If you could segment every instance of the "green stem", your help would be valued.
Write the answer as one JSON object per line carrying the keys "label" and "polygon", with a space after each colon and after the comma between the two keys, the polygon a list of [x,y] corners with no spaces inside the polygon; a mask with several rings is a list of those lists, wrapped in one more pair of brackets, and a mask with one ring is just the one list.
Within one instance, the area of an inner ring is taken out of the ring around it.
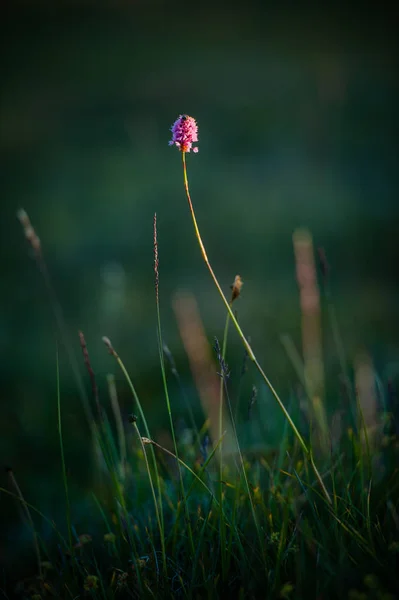
{"label": "green stem", "polygon": [[160,514],[158,503],[156,497],[149,464],[145,447],[142,437],[135,421],[133,423],[134,428],[139,440],[143,453],[149,478],[150,485],[153,498],[160,535],[161,541],[162,552],[163,560],[163,569],[165,575],[167,571],[166,553],[165,544],[165,539],[163,525]]}
{"label": "green stem", "polygon": [[[157,232],[156,225],[156,214],[154,220],[154,241],[155,263],[155,279],[156,299],[157,321],[157,333],[159,354],[163,385],[170,425],[174,448],[175,454],[178,459],[179,457],[170,401],[165,368],[163,345],[160,311],[159,290],[159,277],[158,254]],[[177,462],[179,475],[180,491],[184,505],[189,539],[191,550],[194,557],[195,554],[195,550],[190,517],[189,510],[187,503],[181,467],[179,461]]]}
{"label": "green stem", "polygon": [[[223,377],[220,380],[220,390],[219,413],[219,439],[222,435],[223,425],[223,399],[224,393],[223,395],[224,386]],[[231,314],[227,313],[222,345],[222,357],[224,361],[226,357],[227,342],[228,332],[230,319],[230,315]],[[220,448],[220,462],[222,468],[222,445]]]}
{"label": "green stem", "polygon": [[[150,444],[158,448],[168,455],[172,457],[186,469],[194,478],[194,482],[197,481],[201,484],[210,495],[218,508],[220,508],[220,506],[212,491],[201,478],[199,474],[198,476],[181,458],[177,456],[172,452],[159,444],[153,440],[145,438],[145,443]],[[205,468],[210,461],[222,439],[220,439],[217,445],[212,453],[208,458],[206,462],[201,469],[200,474],[202,474]],[[192,484],[189,489],[187,493],[187,497],[189,496],[192,490],[194,484]]]}
{"label": "green stem", "polygon": [[[147,437],[151,438],[149,431],[148,425],[138,396],[132,381],[128,372],[123,362],[120,357],[111,345],[110,351],[116,360],[123,373],[125,377],[134,399],[141,418],[143,423],[144,429]],[[151,451],[154,468],[158,491],[159,500],[160,512],[163,533],[164,531],[164,522],[162,506],[163,506],[162,499],[162,493],[160,480],[157,463],[155,455],[153,448],[151,448]]]}
{"label": "green stem", "polygon": [[[219,471],[220,475],[219,490],[219,500],[221,508],[220,517],[221,556],[223,580],[225,579],[227,574],[226,549],[226,525],[223,516],[223,448],[221,443],[219,453]],[[224,388],[224,379],[222,376],[220,380],[219,409],[219,440],[222,436],[223,424]],[[230,317],[229,313],[227,313],[222,346],[222,357],[225,361],[226,353],[228,332]]]}
{"label": "green stem", "polygon": [[[291,427],[307,458],[309,458],[313,469],[319,482],[322,482],[321,477],[305,442],[276,391],[261,367],[234,314],[231,307],[224,294],[213,270],[209,262],[207,254],[200,234],[190,194],[186,166],[185,152],[182,152],[182,156],[184,185],[191,215],[196,235],[201,251],[204,260],[221,298],[240,337],[242,342],[248,353],[249,357],[256,367],[258,371],[270,390]],[[332,504],[331,498],[323,483],[322,488],[329,503]]]}
{"label": "green stem", "polygon": [[258,538],[260,549],[261,554],[266,564],[265,549],[255,509],[247,476],[244,463],[243,457],[240,446],[236,427],[233,414],[232,408],[227,389],[226,380],[225,376],[223,374],[222,381],[224,384],[226,396],[227,404],[229,410],[232,427],[235,440],[242,470],[245,484],[250,504],[252,514]]}

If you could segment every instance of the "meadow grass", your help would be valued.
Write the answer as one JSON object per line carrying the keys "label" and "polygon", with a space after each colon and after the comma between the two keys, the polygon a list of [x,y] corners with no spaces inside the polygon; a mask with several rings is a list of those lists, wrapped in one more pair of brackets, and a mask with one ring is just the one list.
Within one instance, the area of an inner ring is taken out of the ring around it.
{"label": "meadow grass", "polygon": [[[214,369],[219,378],[217,438],[207,445],[210,428],[209,416],[204,414],[204,423],[196,423],[191,412],[187,415],[192,441],[188,444],[179,437],[174,421],[168,383],[169,373],[181,381],[173,357],[163,341],[160,300],[161,292],[156,220],[154,226],[156,320],[160,368],[173,448],[168,448],[152,437],[150,415],[146,415],[132,379],[108,337],[103,339],[116,367],[122,370],[135,412],[128,417],[121,412],[113,375],[108,378],[109,398],[101,401],[83,333],[80,342],[92,394],[93,409],[78,381],[101,474],[102,494],[92,493],[92,511],[101,518],[94,531],[81,535],[74,528],[74,507],[69,493],[62,424],[62,393],[57,372],[58,429],[66,510],[65,522],[55,523],[26,500],[13,472],[9,469],[10,489],[1,488],[1,492],[21,505],[32,537],[32,564],[22,565],[20,582],[9,581],[5,572],[0,588],[5,598],[180,598],[199,600],[206,598],[365,599],[393,600],[396,596],[399,533],[398,422],[388,401],[370,417],[365,412],[363,385],[371,371],[352,373],[346,360],[330,289],[327,296],[329,316],[347,392],[339,426],[335,426],[338,412],[329,417],[323,398],[315,394],[299,353],[295,355],[294,365],[305,390],[305,406],[301,410],[307,421],[307,433],[301,434],[291,415],[302,412],[292,407],[300,400],[295,396],[287,408],[262,369],[247,338],[243,334],[232,305],[242,287],[227,300],[210,265],[199,231],[189,192],[185,156],[182,151],[184,184],[197,238],[204,259],[227,310],[223,341],[214,340]],[[284,426],[275,449],[244,447],[240,436],[243,411],[239,408],[242,380],[251,365],[256,386],[247,404],[248,420],[254,419],[252,408],[257,399],[257,387],[267,386],[284,416]],[[64,343],[73,354],[65,333],[62,311],[51,286],[40,243],[25,212],[21,221],[45,279]],[[229,325],[233,325],[243,343],[247,363],[237,382],[231,378],[227,361]],[[46,540],[39,533],[41,519],[53,530]],[[343,406],[341,397],[335,406]]]}

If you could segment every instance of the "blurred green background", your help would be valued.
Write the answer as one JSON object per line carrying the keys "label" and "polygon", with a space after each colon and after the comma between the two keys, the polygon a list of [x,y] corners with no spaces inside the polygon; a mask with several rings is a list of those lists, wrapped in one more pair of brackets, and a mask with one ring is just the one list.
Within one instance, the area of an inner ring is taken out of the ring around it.
{"label": "blurred green background", "polygon": [[[209,339],[222,336],[225,312],[199,254],[184,194],[180,154],[168,145],[171,123],[183,112],[196,117],[199,127],[199,155],[188,155],[189,178],[198,220],[212,265],[226,291],[238,272],[246,283],[238,306],[240,320],[269,376],[286,400],[296,380],[278,335],[288,333],[300,348],[300,313],[291,235],[298,226],[310,229],[316,245],[326,249],[339,322],[350,361],[363,348],[368,349],[384,382],[399,375],[398,198],[398,78],[397,37],[393,19],[386,7],[348,8],[291,8],[250,1],[236,7],[221,4],[148,2],[3,3],[0,27],[3,60],[0,111],[2,293],[0,297],[0,335],[2,395],[0,454],[2,463],[13,466],[28,497],[50,511],[61,491],[56,419],[56,348],[53,313],[43,283],[15,215],[18,208],[24,207],[41,239],[52,280],[63,309],[69,335],[89,394],[89,382],[82,363],[77,331],[84,331],[103,400],[106,405],[106,373],[115,372],[124,418],[133,407],[122,376],[100,340],[104,334],[110,337],[136,383],[155,436],[166,424],[157,349],[153,271],[152,223],[154,211],[158,216],[162,317],[165,338],[173,353],[200,424],[202,418],[170,300],[177,290],[188,290],[196,296]],[[88,482],[87,429],[69,363],[61,346],[60,363],[67,461],[77,482]],[[242,347],[232,332],[230,353],[233,378],[240,371]],[[324,338],[327,362],[333,374],[337,361],[327,323]],[[172,399],[176,418],[185,412],[172,381]],[[260,383],[252,371],[247,384]]]}

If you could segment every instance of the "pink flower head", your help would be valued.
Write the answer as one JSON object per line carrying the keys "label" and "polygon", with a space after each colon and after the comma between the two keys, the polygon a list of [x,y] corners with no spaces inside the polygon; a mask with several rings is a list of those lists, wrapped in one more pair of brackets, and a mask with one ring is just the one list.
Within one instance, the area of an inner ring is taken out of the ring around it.
{"label": "pink flower head", "polygon": [[194,152],[198,152],[198,147],[192,148],[193,142],[198,142],[198,127],[194,118],[184,114],[185,115],[180,115],[171,128],[172,134],[172,139],[169,143],[169,145],[175,145],[183,152],[190,152],[191,148]]}

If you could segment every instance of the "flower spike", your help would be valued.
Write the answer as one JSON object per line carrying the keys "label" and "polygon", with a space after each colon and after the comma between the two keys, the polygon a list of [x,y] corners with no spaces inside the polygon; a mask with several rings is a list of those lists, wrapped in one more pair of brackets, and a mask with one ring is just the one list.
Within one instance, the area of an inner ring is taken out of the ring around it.
{"label": "flower spike", "polygon": [[195,119],[187,115],[184,114],[179,116],[171,128],[172,134],[172,140],[169,141],[169,146],[176,145],[181,152],[190,152],[192,148],[194,153],[198,152],[198,147],[192,147],[193,142],[198,142],[198,127]]}

